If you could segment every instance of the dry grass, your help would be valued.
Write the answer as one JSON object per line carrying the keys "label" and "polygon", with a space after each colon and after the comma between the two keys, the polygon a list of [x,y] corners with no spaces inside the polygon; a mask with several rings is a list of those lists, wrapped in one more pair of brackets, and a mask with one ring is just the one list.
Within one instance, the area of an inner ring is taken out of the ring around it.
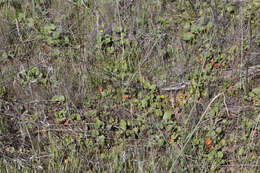
{"label": "dry grass", "polygon": [[[33,171],[46,172],[208,172],[258,172],[260,167],[259,161],[259,102],[259,61],[260,57],[259,8],[254,2],[195,1],[128,1],[124,0],[92,2],[82,1],[22,1],[13,0],[0,2],[0,146],[0,172],[29,172]],[[183,82],[188,86],[176,89]],[[163,88],[176,88],[165,92]]]}

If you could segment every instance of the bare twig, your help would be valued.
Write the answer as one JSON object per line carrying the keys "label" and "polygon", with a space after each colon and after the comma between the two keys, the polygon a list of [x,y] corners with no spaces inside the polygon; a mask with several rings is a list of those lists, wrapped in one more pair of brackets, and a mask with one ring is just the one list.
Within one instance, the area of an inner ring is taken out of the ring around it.
{"label": "bare twig", "polygon": [[19,36],[20,41],[23,43],[22,35],[21,35],[19,27],[19,23],[17,19],[18,18],[15,19],[17,32]]}
{"label": "bare twig", "polygon": [[183,83],[179,83],[172,86],[165,87],[160,90],[164,91],[177,91],[184,88],[188,87],[189,83],[190,82],[185,82]]}
{"label": "bare twig", "polygon": [[223,93],[224,97],[224,103],[228,117],[230,117],[229,111],[226,103],[225,95]]}

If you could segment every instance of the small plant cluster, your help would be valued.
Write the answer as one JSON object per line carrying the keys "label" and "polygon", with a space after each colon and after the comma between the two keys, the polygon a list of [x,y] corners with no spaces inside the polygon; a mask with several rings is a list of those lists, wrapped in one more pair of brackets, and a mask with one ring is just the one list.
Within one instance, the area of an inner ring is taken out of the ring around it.
{"label": "small plant cluster", "polygon": [[0,172],[29,172],[33,171],[60,172],[259,172],[260,162],[259,156],[260,146],[259,138],[260,70],[259,4],[258,0],[236,2],[224,1],[186,1],[104,0],[99,2],[82,0],[64,1],[59,0],[9,1],[0,0],[0,166]]}

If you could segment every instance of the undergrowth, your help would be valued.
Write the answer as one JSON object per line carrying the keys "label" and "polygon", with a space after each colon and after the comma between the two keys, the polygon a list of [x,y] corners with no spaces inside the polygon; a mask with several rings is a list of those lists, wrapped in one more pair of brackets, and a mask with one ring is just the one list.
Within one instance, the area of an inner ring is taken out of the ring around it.
{"label": "undergrowth", "polygon": [[53,1],[32,0],[0,0],[0,7],[0,136],[0,172],[164,172],[260,172],[259,122],[260,90],[259,79],[260,73],[260,4],[259,0],[243,1],[206,1],[160,0],[156,1],[116,0],[91,1],[77,0]]}

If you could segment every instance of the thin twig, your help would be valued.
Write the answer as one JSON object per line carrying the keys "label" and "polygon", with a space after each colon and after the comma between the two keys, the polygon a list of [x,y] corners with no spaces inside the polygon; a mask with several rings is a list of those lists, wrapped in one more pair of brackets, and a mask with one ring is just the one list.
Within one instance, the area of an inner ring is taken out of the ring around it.
{"label": "thin twig", "polygon": [[173,85],[175,86],[170,86],[162,88],[161,90],[164,91],[177,91],[184,88],[188,87],[189,83],[190,82],[186,82],[184,83],[180,83]]}
{"label": "thin twig", "polygon": [[[240,38],[241,36],[240,40],[241,38],[240,43],[240,63],[241,65],[240,68],[242,72],[243,57],[244,59],[243,48],[244,47],[243,40],[244,36],[243,31],[243,9],[241,5],[240,6],[240,20],[241,18],[240,23],[240,31],[241,33]],[[240,84],[242,85],[242,74],[240,71]],[[243,87],[241,86],[240,86],[241,89]]]}
{"label": "thin twig", "polygon": [[17,32],[19,36],[20,41],[23,43],[23,41],[22,36],[20,32],[19,25],[17,18],[15,19]]}
{"label": "thin twig", "polygon": [[226,103],[225,95],[223,93],[224,97],[224,103],[228,117],[230,117],[229,111]]}

